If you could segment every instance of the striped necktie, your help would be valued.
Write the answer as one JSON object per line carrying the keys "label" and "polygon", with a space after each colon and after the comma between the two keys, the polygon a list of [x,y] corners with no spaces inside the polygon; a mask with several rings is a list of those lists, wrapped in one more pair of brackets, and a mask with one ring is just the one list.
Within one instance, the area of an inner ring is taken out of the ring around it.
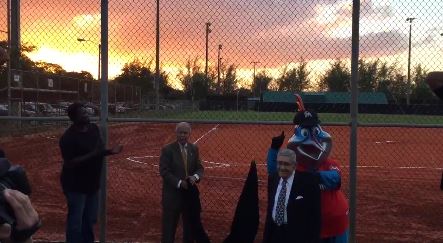
{"label": "striped necktie", "polygon": [[182,146],[181,147],[181,153],[184,164],[186,178],[188,175],[188,169],[187,158],[186,145]]}
{"label": "striped necktie", "polygon": [[281,225],[284,223],[284,219],[286,207],[285,208],[286,194],[287,189],[286,188],[287,180],[283,179],[282,184],[280,192],[278,196],[276,208],[275,223],[280,226]]}

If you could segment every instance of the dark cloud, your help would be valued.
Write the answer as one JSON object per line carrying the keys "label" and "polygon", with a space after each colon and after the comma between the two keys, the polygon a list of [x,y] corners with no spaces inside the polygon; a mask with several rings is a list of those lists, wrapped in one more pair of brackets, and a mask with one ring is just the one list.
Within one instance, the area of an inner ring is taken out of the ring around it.
{"label": "dark cloud", "polygon": [[[167,1],[163,0],[160,4],[160,14],[161,58],[163,63],[179,62],[184,63],[187,59],[204,58],[205,48],[205,25],[208,21],[212,23],[209,38],[209,60],[216,60],[218,44],[223,44],[222,56],[224,61],[235,63],[241,66],[249,66],[252,60],[260,60],[264,66],[279,66],[302,59],[307,60],[315,59],[348,58],[351,52],[350,27],[351,29],[352,6],[350,2],[327,0],[319,1],[269,0],[233,0],[227,1],[199,0]],[[30,0],[22,2],[22,22],[23,38],[31,39],[37,36],[49,40],[57,36],[58,49],[70,49],[66,42],[80,36],[90,39],[99,39],[99,21],[87,22],[83,27],[76,26],[73,20],[76,16],[100,14],[100,2],[88,0],[79,0],[74,2],[69,0]],[[155,50],[155,18],[156,8],[155,1],[129,0],[109,1],[109,45],[111,53],[117,53],[122,56],[133,56],[142,59],[152,58]],[[361,37],[361,53],[366,56],[391,55],[404,51],[407,46],[407,37],[397,31],[383,32],[377,33],[367,33]],[[382,21],[390,18],[394,13],[388,5],[375,5],[372,0],[361,1],[362,28],[365,20]],[[431,36],[423,41],[433,41]],[[145,57],[136,56],[146,52]],[[320,13],[325,16],[316,16]]]}
{"label": "dark cloud", "polygon": [[372,33],[362,36],[360,42],[360,55],[363,57],[386,56],[393,55],[407,50],[408,46],[408,37],[401,33],[393,31],[394,32],[388,32]]}

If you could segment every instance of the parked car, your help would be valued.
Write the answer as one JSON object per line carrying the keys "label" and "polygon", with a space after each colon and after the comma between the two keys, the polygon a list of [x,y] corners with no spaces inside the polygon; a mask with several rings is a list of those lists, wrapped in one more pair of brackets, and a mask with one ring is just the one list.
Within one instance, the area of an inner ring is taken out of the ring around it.
{"label": "parked car", "polygon": [[68,106],[72,103],[70,102],[59,102],[56,104],[52,104],[53,107],[58,110],[60,116],[66,115],[67,110]]}
{"label": "parked car", "polygon": [[36,112],[35,113],[35,114],[47,116],[55,116],[60,114],[60,110],[54,108],[54,107],[47,103],[35,102],[25,102],[24,107],[23,105],[23,110]]}
{"label": "parked car", "polygon": [[8,105],[6,104],[0,104],[0,116],[8,116]]}
{"label": "parked car", "polygon": [[[159,110],[174,110],[175,108],[175,106],[170,104],[159,104]],[[156,104],[146,104],[148,105],[144,105],[144,109],[147,110],[155,110],[156,108]]]}
{"label": "parked car", "polygon": [[96,105],[90,102],[88,102],[84,104],[86,105],[85,106],[87,111],[90,116],[95,116],[99,115],[100,111],[99,107]]}

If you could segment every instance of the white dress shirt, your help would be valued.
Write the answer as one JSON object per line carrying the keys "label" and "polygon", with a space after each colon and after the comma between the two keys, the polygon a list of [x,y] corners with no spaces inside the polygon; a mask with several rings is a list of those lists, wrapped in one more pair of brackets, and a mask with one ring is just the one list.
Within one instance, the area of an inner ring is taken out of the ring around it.
{"label": "white dress shirt", "polygon": [[[284,220],[284,224],[288,223],[287,222],[287,206],[294,178],[295,171],[293,171],[293,172],[287,180],[286,189],[285,205]],[[276,193],[274,197],[274,203],[272,213],[272,217],[275,222],[276,210],[277,204],[279,195],[282,187],[283,180],[281,177],[278,185]]]}

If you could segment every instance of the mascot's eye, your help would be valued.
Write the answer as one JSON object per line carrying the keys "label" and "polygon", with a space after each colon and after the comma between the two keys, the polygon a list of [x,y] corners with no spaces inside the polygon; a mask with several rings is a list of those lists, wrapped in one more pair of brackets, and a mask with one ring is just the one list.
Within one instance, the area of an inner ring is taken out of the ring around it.
{"label": "mascot's eye", "polygon": [[319,135],[321,131],[320,128],[316,127],[315,126],[312,130],[313,135],[318,136]]}
{"label": "mascot's eye", "polygon": [[300,134],[305,137],[309,136],[309,132],[308,129],[304,128],[302,130],[301,128]]}

